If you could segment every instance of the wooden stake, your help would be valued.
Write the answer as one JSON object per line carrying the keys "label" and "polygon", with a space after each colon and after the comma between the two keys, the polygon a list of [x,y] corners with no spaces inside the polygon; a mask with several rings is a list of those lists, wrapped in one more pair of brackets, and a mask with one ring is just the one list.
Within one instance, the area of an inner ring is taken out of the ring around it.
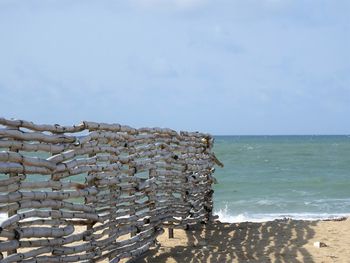
{"label": "wooden stake", "polygon": [[168,235],[169,239],[174,238],[174,229],[170,227],[168,229]]}

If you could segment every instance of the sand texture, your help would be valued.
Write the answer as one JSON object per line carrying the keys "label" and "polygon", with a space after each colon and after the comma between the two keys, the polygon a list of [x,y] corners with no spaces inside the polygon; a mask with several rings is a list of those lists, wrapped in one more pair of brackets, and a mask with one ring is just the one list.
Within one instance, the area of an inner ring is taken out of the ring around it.
{"label": "sand texture", "polygon": [[[187,230],[174,229],[174,239],[169,239],[167,229],[158,239],[160,245],[159,249],[153,248],[142,257],[136,260],[136,263],[176,263],[228,262],[247,263],[298,263],[302,262],[317,263],[330,263],[335,262],[350,263],[350,219],[339,221],[310,221],[282,220],[263,223],[239,223],[233,224],[216,222],[206,225],[194,226]],[[327,246],[318,248],[314,246],[314,242],[322,242]],[[86,227],[76,227],[77,232],[84,231]],[[29,251],[28,249],[20,249],[19,253]],[[128,259],[122,259],[121,263],[128,262]],[[126,234],[122,239],[129,238]],[[99,262],[109,262],[107,259]]]}
{"label": "sand texture", "polygon": [[[179,263],[194,262],[251,262],[257,263],[274,262],[279,263],[316,262],[314,263],[343,262],[350,263],[350,219],[339,221],[307,221],[285,220],[262,223],[242,223],[232,224],[216,222],[205,226],[197,226],[187,231],[174,229],[174,238],[169,240],[167,231],[158,238],[161,246],[158,250],[153,249],[144,256],[136,261],[137,263],[148,262],[155,263],[164,262],[168,263],[175,262]],[[318,241],[323,242],[327,247],[316,248],[313,243]]]}

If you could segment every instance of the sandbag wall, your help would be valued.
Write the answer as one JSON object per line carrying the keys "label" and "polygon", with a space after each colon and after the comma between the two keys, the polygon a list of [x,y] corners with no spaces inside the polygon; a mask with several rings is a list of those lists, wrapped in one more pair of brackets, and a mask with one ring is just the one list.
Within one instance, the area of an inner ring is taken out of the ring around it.
{"label": "sandbag wall", "polygon": [[40,125],[21,120],[11,120],[0,118],[0,214],[2,219],[0,225],[0,262],[93,262],[104,261],[117,262],[124,258],[135,258],[155,245],[157,237],[166,225],[175,228],[210,220],[212,209],[212,183],[216,180],[212,177],[214,163],[221,165],[212,152],[213,138],[208,134],[184,132],[178,133],[170,129],[152,128],[144,128],[136,129],[123,125],[86,122],[72,126],[48,125]]}

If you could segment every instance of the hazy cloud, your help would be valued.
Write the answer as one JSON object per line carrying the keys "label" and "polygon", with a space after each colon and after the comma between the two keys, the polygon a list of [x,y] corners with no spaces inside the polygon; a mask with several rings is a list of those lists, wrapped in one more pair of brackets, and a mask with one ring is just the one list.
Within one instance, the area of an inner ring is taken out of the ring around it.
{"label": "hazy cloud", "polygon": [[130,0],[133,5],[140,7],[148,8],[167,9],[174,9],[186,10],[196,8],[203,5],[208,1],[206,0],[165,0],[167,1],[161,0]]}
{"label": "hazy cloud", "polygon": [[42,122],[74,123],[84,119],[99,121],[126,123],[135,126],[168,126],[176,129],[199,130],[220,134],[350,133],[348,118],[350,114],[350,54],[348,50],[350,43],[350,23],[348,17],[350,2],[321,0],[317,2],[282,0],[220,0],[216,1],[176,0],[83,1],[10,1],[0,1],[0,111],[2,116],[21,118]]}

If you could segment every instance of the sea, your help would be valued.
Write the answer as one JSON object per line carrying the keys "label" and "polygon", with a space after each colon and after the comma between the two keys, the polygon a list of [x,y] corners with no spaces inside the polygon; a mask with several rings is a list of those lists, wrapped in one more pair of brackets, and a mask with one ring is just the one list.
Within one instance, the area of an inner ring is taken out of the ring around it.
{"label": "sea", "polygon": [[350,136],[346,135],[342,136],[215,136],[214,152],[219,160],[224,164],[224,168],[217,167],[214,174],[218,182],[214,187],[214,214],[218,215],[221,222],[261,222],[287,218],[307,220],[332,219],[350,216]]}
{"label": "sea", "polygon": [[[333,219],[350,216],[350,136],[342,136],[215,136],[214,152],[219,160],[224,164],[224,168],[216,167],[214,174],[218,182],[214,187],[214,214],[219,216],[219,220],[223,222],[261,222],[287,218],[307,220],[328,219]],[[0,222],[8,216],[0,213]]]}

